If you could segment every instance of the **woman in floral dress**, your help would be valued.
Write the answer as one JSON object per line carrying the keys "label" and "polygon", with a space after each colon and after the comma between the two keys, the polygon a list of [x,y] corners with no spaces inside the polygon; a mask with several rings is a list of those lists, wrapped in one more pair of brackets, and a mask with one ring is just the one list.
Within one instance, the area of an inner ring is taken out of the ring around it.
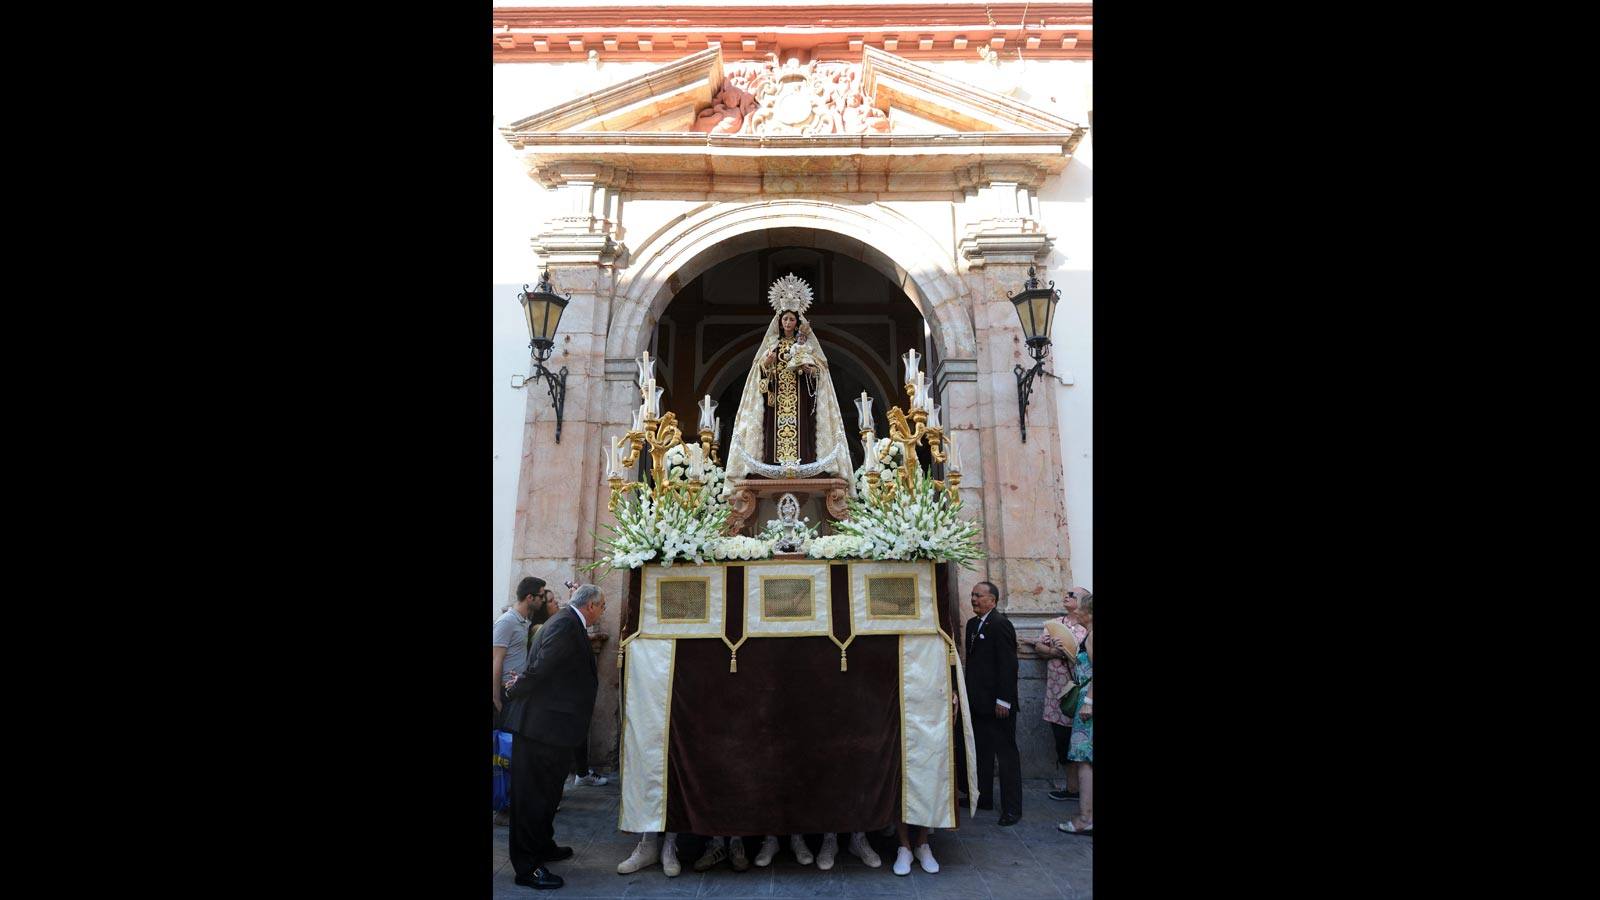
{"label": "woman in floral dress", "polygon": [[1090,594],[1086,589],[1077,587],[1066,592],[1063,603],[1066,614],[1054,620],[1067,628],[1073,635],[1073,646],[1067,648],[1047,631],[1033,644],[1038,655],[1048,660],[1046,685],[1042,719],[1050,725],[1054,737],[1057,762],[1066,771],[1066,782],[1062,790],[1052,790],[1048,795],[1054,800],[1076,799],[1079,795],[1076,766],[1067,758],[1073,722],[1060,710],[1060,699],[1074,680],[1077,645],[1086,635],[1086,630],[1077,623],[1075,616],[1078,606],[1078,598]]}
{"label": "woman in floral dress", "polygon": [[1078,765],[1078,778],[1081,792],[1079,813],[1067,822],[1059,823],[1058,828],[1064,832],[1076,834],[1093,834],[1092,781],[1093,733],[1092,594],[1085,592],[1079,598],[1079,607],[1075,618],[1088,631],[1080,646],[1076,669],[1077,683],[1083,685],[1074,715],[1068,757]]}

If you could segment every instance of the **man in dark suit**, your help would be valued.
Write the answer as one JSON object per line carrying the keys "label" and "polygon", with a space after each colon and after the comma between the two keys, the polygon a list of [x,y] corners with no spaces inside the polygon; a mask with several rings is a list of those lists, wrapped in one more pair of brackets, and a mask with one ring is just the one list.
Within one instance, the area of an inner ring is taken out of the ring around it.
{"label": "man in dark suit", "polygon": [[557,846],[553,839],[553,818],[561,800],[564,781],[576,747],[587,738],[598,683],[596,663],[585,629],[600,620],[606,605],[604,594],[594,585],[584,585],[575,592],[567,608],[561,610],[540,629],[529,652],[527,668],[507,691],[506,729],[513,731],[509,849],[516,884],[539,889],[560,888],[565,880],[549,871],[547,864],[572,857],[573,848]]}
{"label": "man in dark suit", "polygon": [[1007,618],[995,608],[999,599],[997,588],[990,582],[981,582],[972,589],[970,600],[975,616],[966,625],[966,679],[972,716],[978,781],[978,809],[992,809],[994,764],[998,755],[1001,804],[1000,827],[1015,824],[1021,816],[1020,756],[1015,734],[1018,676],[1017,645],[1014,628]]}

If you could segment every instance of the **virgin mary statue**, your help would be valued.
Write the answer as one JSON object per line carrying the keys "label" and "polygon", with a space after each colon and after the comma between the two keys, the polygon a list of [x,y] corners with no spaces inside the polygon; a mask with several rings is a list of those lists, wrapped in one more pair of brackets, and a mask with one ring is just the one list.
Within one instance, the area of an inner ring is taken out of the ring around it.
{"label": "virgin mary statue", "polygon": [[790,273],[774,282],[769,291],[769,301],[776,312],[754,357],[734,421],[726,473],[729,480],[757,475],[772,478],[811,478],[827,473],[848,478],[850,462],[847,440],[826,357],[803,314],[812,302],[812,291],[805,281]]}

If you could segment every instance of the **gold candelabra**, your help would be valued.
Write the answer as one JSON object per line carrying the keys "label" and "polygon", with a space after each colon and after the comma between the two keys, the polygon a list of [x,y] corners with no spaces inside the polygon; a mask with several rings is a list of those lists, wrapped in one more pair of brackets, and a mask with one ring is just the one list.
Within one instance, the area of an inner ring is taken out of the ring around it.
{"label": "gold candelabra", "polygon": [[[636,465],[642,453],[647,447],[651,458],[650,484],[628,481],[620,475],[613,475],[608,479],[611,489],[611,496],[608,508],[613,514],[622,495],[629,490],[650,491],[652,497],[659,499],[668,495],[690,508],[696,505],[705,486],[703,481],[687,480],[673,482],[668,480],[668,469],[665,458],[674,447],[684,446],[683,437],[674,412],[668,412],[659,418],[648,418],[643,420],[641,429],[628,431],[622,440],[629,441],[630,451],[620,460],[623,466],[630,469]],[[717,445],[709,428],[700,431],[701,446],[711,448],[708,458],[715,464],[714,452]]]}
{"label": "gold candelabra", "polygon": [[[901,445],[902,457],[899,481],[884,482],[878,471],[867,472],[868,491],[875,499],[886,500],[902,489],[909,491],[914,489],[918,472],[916,449],[926,440],[934,463],[943,464],[948,460],[944,451],[945,437],[943,428],[927,426],[928,411],[912,404],[909,414],[899,407],[891,407],[887,414],[889,425],[889,441]],[[952,503],[959,504],[960,472],[950,472],[946,481],[933,480],[934,488],[947,492]],[[914,400],[918,386],[909,381],[904,385],[909,399]],[[879,457],[879,462],[887,462],[888,447]],[[862,435],[864,442],[871,431],[863,428]]]}
{"label": "gold candelabra", "polygon": [[[624,439],[630,442],[630,451],[622,458],[622,465],[630,469],[637,464],[640,455],[647,445],[652,460],[651,475],[653,488],[641,482],[629,482],[619,476],[612,476],[609,480],[612,492],[609,510],[615,513],[615,506],[624,491],[636,489],[642,491],[649,487],[654,497],[658,498],[668,491],[665,457],[672,447],[681,444],[682,433],[678,426],[675,413],[670,411],[660,418],[648,418],[643,421],[641,429],[628,431]],[[698,484],[694,495],[698,495]]]}

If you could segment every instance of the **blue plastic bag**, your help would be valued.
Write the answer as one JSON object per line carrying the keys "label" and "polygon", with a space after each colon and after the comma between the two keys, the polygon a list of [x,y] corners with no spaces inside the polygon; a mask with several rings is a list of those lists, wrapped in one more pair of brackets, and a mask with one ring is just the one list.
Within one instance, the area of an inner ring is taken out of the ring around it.
{"label": "blue plastic bag", "polygon": [[498,812],[506,811],[510,805],[509,788],[509,770],[512,745],[512,736],[509,732],[497,731],[494,733],[493,776],[493,811]]}

